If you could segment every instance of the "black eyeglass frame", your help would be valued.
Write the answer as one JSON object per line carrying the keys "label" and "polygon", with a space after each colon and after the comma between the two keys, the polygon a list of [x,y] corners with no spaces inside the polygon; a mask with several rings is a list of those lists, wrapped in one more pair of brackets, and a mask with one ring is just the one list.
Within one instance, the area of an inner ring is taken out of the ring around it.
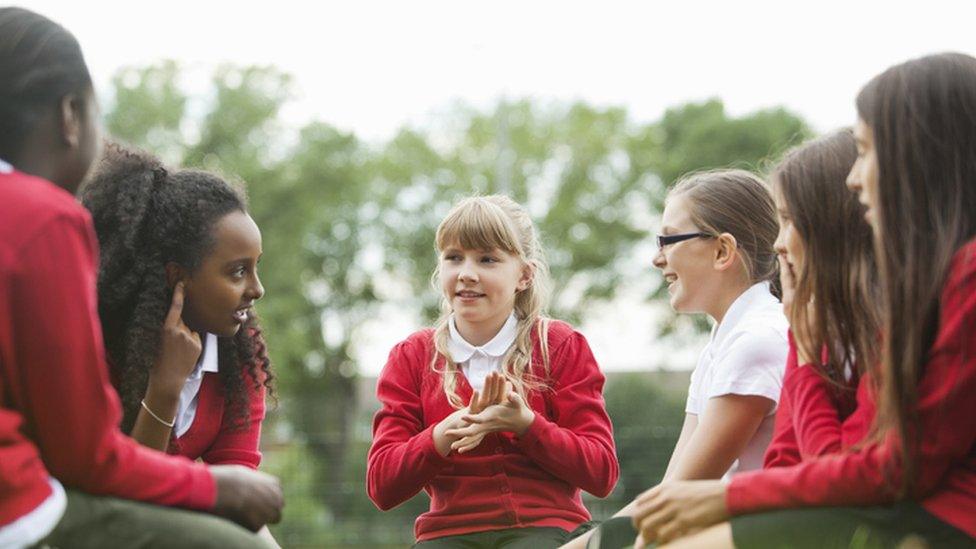
{"label": "black eyeglass frame", "polygon": [[662,249],[666,246],[695,238],[712,238],[714,235],[702,232],[696,232],[692,233],[686,233],[670,235],[657,235],[657,244],[659,249]]}

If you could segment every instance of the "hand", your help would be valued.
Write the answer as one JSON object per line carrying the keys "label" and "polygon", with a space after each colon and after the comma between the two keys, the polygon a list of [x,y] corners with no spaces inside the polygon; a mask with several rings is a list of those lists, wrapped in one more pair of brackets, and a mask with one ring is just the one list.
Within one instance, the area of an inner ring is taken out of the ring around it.
{"label": "hand", "polygon": [[640,534],[635,542],[635,549],[643,549],[647,543],[663,544],[703,528],[726,520],[729,515],[725,502],[726,486],[721,480],[708,480],[706,481],[675,481],[661,484],[641,494],[635,501],[634,525]]}
{"label": "hand", "polygon": [[267,524],[280,522],[284,502],[279,480],[267,474],[238,465],[215,465],[210,467],[217,489],[217,496],[213,512],[229,519],[253,531],[257,531]]}
{"label": "hand", "polygon": [[202,349],[201,337],[188,328],[182,319],[182,314],[185,296],[183,282],[178,282],[174,290],[171,305],[160,333],[160,342],[159,353],[150,371],[150,385],[158,390],[168,393],[174,393],[177,398],[188,377],[193,371],[199,359]]}
{"label": "hand", "polygon": [[511,383],[506,381],[503,375],[497,371],[491,373],[486,377],[483,389],[480,393],[476,391],[473,392],[468,408],[471,414],[477,414],[483,411],[489,406],[502,403],[508,393],[513,390]]}
{"label": "hand", "polygon": [[788,319],[790,320],[793,301],[795,293],[796,281],[793,272],[784,255],[781,253],[777,256],[779,263],[779,274],[782,291],[782,296],[781,300],[784,312]]}
{"label": "hand", "polygon": [[480,413],[464,415],[461,419],[470,425],[446,431],[447,435],[458,439],[450,447],[462,454],[476,447],[487,433],[504,431],[513,432],[517,435],[523,435],[535,419],[535,414],[518,393],[509,391],[504,402],[490,406]]}

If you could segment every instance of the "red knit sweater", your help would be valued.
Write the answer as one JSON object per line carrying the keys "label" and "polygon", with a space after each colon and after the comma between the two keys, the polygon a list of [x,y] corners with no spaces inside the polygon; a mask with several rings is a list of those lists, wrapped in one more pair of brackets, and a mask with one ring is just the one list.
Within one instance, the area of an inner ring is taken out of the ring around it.
{"label": "red knit sweater", "polygon": [[[776,414],[773,437],[764,455],[764,468],[791,466],[805,460],[834,453],[858,441],[865,436],[873,415],[873,407],[859,407],[854,410],[854,397],[846,398],[829,382],[821,375],[814,364],[799,365],[796,344],[791,331],[789,335],[789,349],[782,391]],[[858,385],[859,392],[862,384],[867,387],[866,380]]]}
{"label": "red knit sweater", "polygon": [[192,425],[181,437],[172,439],[167,449],[169,453],[185,456],[191,459],[202,459],[205,463],[218,464],[237,464],[256,469],[262,460],[259,448],[261,425],[265,415],[265,390],[263,385],[255,390],[253,378],[248,375],[243,375],[249,398],[249,422],[246,428],[239,427],[229,413],[225,415],[225,402],[220,375],[208,372],[204,374],[198,395],[198,404]]}
{"label": "red knit sweater", "polygon": [[[418,331],[393,349],[378,382],[377,395],[383,406],[373,420],[373,442],[368,455],[367,484],[369,496],[381,510],[391,509],[424,489],[431,497],[430,511],[417,518],[414,531],[419,540],[484,531],[522,527],[555,527],[571,530],[591,517],[581,502],[580,488],[603,498],[613,489],[619,473],[611,427],[602,396],[604,378],[583,336],[564,323],[553,320],[548,334],[551,362],[550,391],[530,393],[529,402],[537,416],[523,437],[504,432],[490,434],[471,453],[442,457],[433,446],[432,427],[454,411],[442,389],[441,377],[430,369],[433,346],[431,330]],[[535,375],[545,378],[537,340],[534,345],[532,370]],[[473,390],[459,372],[458,394],[465,403],[469,400]]]}
{"label": "red knit sweater", "polygon": [[[956,253],[942,292],[937,333],[917,389],[920,444],[914,458],[917,464],[915,497],[930,513],[976,538],[976,397],[976,308],[976,240],[972,240]],[[737,515],[771,509],[808,506],[873,505],[893,502],[899,480],[893,466],[901,449],[893,434],[881,441],[863,445],[856,450],[809,460],[794,466],[744,473],[733,478],[728,488],[726,502],[731,513]]]}
{"label": "red knit sweater", "polygon": [[198,509],[212,508],[216,495],[214,480],[204,465],[144,448],[119,432],[120,406],[116,392],[109,382],[96,306],[97,246],[89,215],[70,194],[42,179],[15,172],[0,175],[0,525],[8,524],[36,507],[50,495],[49,474],[67,486],[89,493]]}

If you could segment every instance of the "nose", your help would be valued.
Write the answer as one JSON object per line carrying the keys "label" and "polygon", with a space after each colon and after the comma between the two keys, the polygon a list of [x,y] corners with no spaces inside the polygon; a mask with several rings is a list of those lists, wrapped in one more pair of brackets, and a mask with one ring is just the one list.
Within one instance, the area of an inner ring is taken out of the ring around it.
{"label": "nose", "polygon": [[657,268],[663,270],[667,262],[664,252],[664,248],[658,248],[657,252],[652,260],[652,264]]}
{"label": "nose", "polygon": [[846,179],[846,184],[849,189],[854,192],[859,193],[861,190],[861,186],[860,182],[857,171],[858,173],[859,162],[855,162],[850,171]]}
{"label": "nose", "polygon": [[261,299],[263,296],[265,291],[263,286],[256,272],[253,277],[252,282],[247,289],[247,297],[254,301]]}
{"label": "nose", "polygon": [[775,252],[782,255],[786,253],[785,241],[786,237],[786,233],[787,229],[781,227],[781,228],[773,245]]}
{"label": "nose", "polygon": [[472,264],[468,261],[464,261],[459,270],[458,271],[458,280],[465,282],[476,282],[478,278],[476,270]]}

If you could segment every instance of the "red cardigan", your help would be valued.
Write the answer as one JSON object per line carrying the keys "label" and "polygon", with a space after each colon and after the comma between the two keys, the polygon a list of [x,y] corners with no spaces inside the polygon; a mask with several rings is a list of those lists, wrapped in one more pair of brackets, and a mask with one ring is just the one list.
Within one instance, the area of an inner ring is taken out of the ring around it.
{"label": "red cardigan", "polygon": [[121,412],[118,397],[108,378],[96,301],[97,246],[89,215],[70,194],[44,180],[15,172],[0,175],[0,525],[8,524],[33,509],[50,495],[49,473],[68,487],[89,493],[197,509],[212,508],[216,495],[215,482],[205,466],[144,448],[118,430]]}
{"label": "red cardigan", "polygon": [[[429,363],[433,353],[432,330],[418,331],[394,348],[378,381],[377,394],[382,406],[373,420],[373,441],[368,455],[367,486],[369,496],[380,509],[389,510],[424,489],[431,497],[430,510],[416,519],[415,534],[420,541],[451,535],[521,527],[557,527],[569,531],[591,518],[581,501],[580,488],[600,497],[610,494],[619,474],[610,420],[605,409],[602,391],[605,380],[583,336],[564,323],[552,320],[548,333],[551,372],[549,383],[552,391],[530,393],[529,402],[537,417],[521,438],[509,433],[491,433],[471,453],[442,457],[435,449],[432,434],[433,426],[455,411],[445,396],[440,376],[431,370]],[[545,377],[537,342],[533,341],[533,374]],[[473,390],[459,372],[458,395],[467,403]]]}
{"label": "red cardigan", "polygon": [[171,454],[181,455],[193,459],[200,459],[209,464],[239,464],[255,469],[259,466],[261,459],[259,448],[261,425],[265,415],[265,389],[263,385],[255,390],[253,378],[249,375],[243,375],[245,386],[249,391],[249,422],[247,427],[243,429],[235,425],[229,413],[225,418],[225,402],[220,374],[204,373],[199,392],[197,410],[190,428],[180,438],[172,437],[167,450]]}
{"label": "red cardigan", "polygon": [[[782,391],[775,418],[773,437],[764,455],[764,468],[791,466],[805,460],[838,452],[863,438],[873,416],[873,407],[860,407],[850,412],[854,405],[854,398],[844,398],[835,387],[820,374],[817,366],[813,364],[799,365],[795,340],[791,331],[789,337],[789,349]],[[857,386],[860,392],[862,383]]]}
{"label": "red cardigan", "polygon": [[[976,240],[972,240],[955,254],[941,297],[938,330],[918,386],[917,414],[921,439],[915,459],[917,464],[915,497],[930,513],[976,538],[976,384]],[[743,473],[733,478],[727,490],[726,503],[733,516],[772,509],[807,506],[876,505],[894,501],[899,472],[889,474],[901,451],[894,436],[889,434],[883,441],[863,445],[855,450],[807,461],[794,466]]]}

